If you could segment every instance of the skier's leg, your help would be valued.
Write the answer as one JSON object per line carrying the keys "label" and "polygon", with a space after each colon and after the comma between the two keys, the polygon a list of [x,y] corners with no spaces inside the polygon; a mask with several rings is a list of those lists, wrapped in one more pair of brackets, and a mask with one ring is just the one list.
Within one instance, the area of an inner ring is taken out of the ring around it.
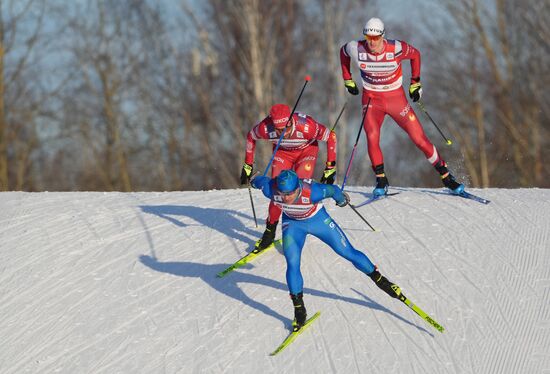
{"label": "skier's leg", "polygon": [[375,269],[374,265],[364,253],[354,248],[343,231],[339,226],[328,214],[324,208],[311,219],[315,222],[310,226],[311,230],[311,234],[317,237],[332,248],[336,253],[349,261],[359,270],[368,275],[372,273]]}
{"label": "skier's leg", "polygon": [[287,265],[286,278],[289,290],[290,293],[296,295],[303,291],[303,280],[300,269],[301,254],[307,233],[303,227],[304,223],[300,221],[288,220],[285,221],[283,217],[283,251]]}
{"label": "skier's leg", "polygon": [[369,103],[368,109],[363,126],[367,139],[368,152],[372,167],[376,176],[376,185],[372,195],[379,196],[386,194],[389,184],[387,177],[384,170],[384,161],[382,152],[380,146],[380,132],[386,112],[383,96],[378,95],[370,96],[370,103],[368,95],[363,95],[363,110],[367,110],[366,104]]}
{"label": "skier's leg", "polygon": [[459,194],[464,190],[464,186],[456,181],[453,175],[449,171],[445,162],[440,156],[436,148],[427,137],[419,120],[415,112],[406,99],[405,95],[402,91],[400,95],[394,95],[388,102],[388,110],[390,115],[409,136],[413,142],[424,154],[428,160],[440,174],[443,184],[453,192]]}
{"label": "skier's leg", "polygon": [[[364,253],[355,249],[348,240],[342,229],[338,226],[336,222],[331,219],[325,211],[326,218],[321,214],[319,222],[316,226],[315,232],[310,232],[332,248],[336,253],[350,261],[358,269],[370,277],[375,282],[378,287],[384,291],[390,296],[396,298],[401,294],[400,287],[390,281],[385,277],[381,275],[376,267]],[[321,211],[314,218],[320,215]],[[322,224],[326,225],[323,228]]]}
{"label": "skier's leg", "polygon": [[[379,97],[371,97],[370,102],[363,126],[367,139],[368,153],[373,168],[384,163],[383,156],[380,146],[380,131],[386,113],[385,112],[383,103]],[[369,97],[367,95],[363,95],[362,103],[363,107],[363,114],[367,107],[366,106],[369,101]]]}
{"label": "skier's leg", "polygon": [[295,317],[293,323],[293,330],[296,331],[302,327],[307,318],[307,313],[303,299],[303,280],[300,269],[301,252],[304,244],[307,233],[303,227],[304,223],[297,221],[292,221],[283,219],[283,243],[284,253],[287,264],[286,279],[294,309],[294,313]]}

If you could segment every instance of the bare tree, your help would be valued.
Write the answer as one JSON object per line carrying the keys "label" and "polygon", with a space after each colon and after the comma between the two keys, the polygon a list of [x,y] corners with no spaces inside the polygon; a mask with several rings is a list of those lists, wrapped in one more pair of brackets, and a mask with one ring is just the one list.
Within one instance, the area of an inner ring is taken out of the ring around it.
{"label": "bare tree", "polygon": [[[447,108],[447,123],[454,124],[453,133],[463,148],[466,166],[474,186],[517,186],[544,185],[544,165],[542,161],[548,144],[549,118],[547,109],[549,102],[543,92],[548,83],[548,76],[542,70],[548,57],[548,28],[543,20],[550,15],[548,5],[529,1],[518,9],[512,1],[500,0],[489,2],[470,1],[450,2],[447,7],[452,24],[456,26],[452,33],[445,34],[445,42],[439,41],[433,45],[440,57],[440,74],[437,79],[446,95],[441,95],[440,108]],[[439,48],[450,45],[454,48]],[[464,58],[456,59],[457,54]]]}
{"label": "bare tree", "polygon": [[32,174],[32,153],[38,146],[39,140],[35,126],[36,119],[40,110],[41,97],[36,85],[31,84],[35,78],[41,55],[39,50],[45,10],[44,1],[29,0],[24,2],[18,1],[0,1],[0,190],[5,191],[11,189],[34,189]]}
{"label": "bare tree", "polygon": [[78,12],[70,21],[70,29],[72,33],[71,48],[74,57],[73,66],[80,74],[79,85],[73,94],[84,95],[83,101],[74,101],[75,109],[83,114],[80,124],[81,134],[95,161],[94,169],[100,180],[102,189],[128,191],[132,190],[128,154],[131,143],[131,132],[128,126],[131,122],[123,108],[125,104],[130,107],[137,104],[131,100],[131,78],[135,75],[139,60],[140,49],[135,40],[133,25],[130,21],[128,7],[115,1],[99,1],[87,5],[85,19]]}

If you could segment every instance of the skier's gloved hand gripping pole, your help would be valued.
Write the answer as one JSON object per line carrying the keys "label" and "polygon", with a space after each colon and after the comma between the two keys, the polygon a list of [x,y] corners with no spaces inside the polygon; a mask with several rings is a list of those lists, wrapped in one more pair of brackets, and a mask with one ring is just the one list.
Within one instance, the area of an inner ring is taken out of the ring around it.
{"label": "skier's gloved hand gripping pole", "polygon": [[310,81],[311,77],[308,75],[306,75],[304,84],[296,101],[290,115],[280,136],[277,144],[274,150],[270,160],[263,174],[265,177],[274,159],[276,153],[279,147],[286,132],[286,130],[291,120],[297,106],[301,98],[305,88],[308,82]]}
{"label": "skier's gloved hand gripping pole", "polygon": [[446,137],[433,119],[425,108],[423,101],[420,98],[417,102],[418,105],[421,109],[427,116],[443,138],[446,142],[447,145],[452,145],[452,141]]}
{"label": "skier's gloved hand gripping pole", "polygon": [[[320,180],[321,183],[330,184],[334,184],[336,176],[336,163],[334,162],[330,163],[327,161],[325,169],[322,176]],[[331,133],[334,132],[339,120],[341,117],[345,109],[347,103],[344,103],[344,104],[335,122],[330,131]]]}

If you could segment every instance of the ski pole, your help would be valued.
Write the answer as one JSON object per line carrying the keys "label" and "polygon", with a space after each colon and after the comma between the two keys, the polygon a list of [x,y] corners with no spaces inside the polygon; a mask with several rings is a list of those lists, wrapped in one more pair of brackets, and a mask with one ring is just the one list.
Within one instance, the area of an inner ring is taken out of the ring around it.
{"label": "ski pole", "polygon": [[447,138],[440,129],[436,123],[425,108],[425,107],[422,101],[420,99],[417,103],[418,105],[421,109],[427,116],[443,138],[446,142],[447,145],[452,145],[452,141]]}
{"label": "ski pole", "polygon": [[334,131],[335,127],[337,126],[338,122],[344,111],[347,104],[347,101],[343,106],[333,126],[331,129],[331,131]]}
{"label": "ski pole", "polygon": [[361,215],[355,207],[354,205],[350,204],[348,204],[353,211],[369,226],[372,230],[372,231],[376,231],[372,225]]}
{"label": "ski pole", "polygon": [[256,214],[254,205],[253,200],[250,183],[250,180],[248,183],[248,188],[250,199],[253,215],[254,216],[255,226],[258,227]]}
{"label": "ski pole", "polygon": [[301,98],[305,88],[308,82],[310,81],[311,77],[308,75],[306,75],[304,84],[296,101],[293,108],[288,120],[280,136],[277,144],[274,150],[270,160],[263,174],[265,177],[274,159],[276,153],[279,147],[286,132],[286,130],[291,120],[297,106]]}
{"label": "ski pole", "polygon": [[354,156],[362,130],[363,124],[367,114],[369,105],[371,100],[370,96],[364,113],[362,119],[354,146],[351,153],[346,172],[341,188],[343,192],[350,170],[351,166]]}

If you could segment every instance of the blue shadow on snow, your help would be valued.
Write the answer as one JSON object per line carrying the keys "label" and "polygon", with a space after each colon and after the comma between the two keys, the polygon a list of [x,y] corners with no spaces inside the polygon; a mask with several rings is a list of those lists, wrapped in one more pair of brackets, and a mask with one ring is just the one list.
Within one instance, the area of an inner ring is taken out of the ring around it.
{"label": "blue shadow on snow", "polygon": [[[283,291],[288,292],[287,285],[277,281],[252,274],[239,271],[234,271],[226,276],[222,280],[215,275],[228,266],[224,264],[205,264],[189,262],[161,262],[151,256],[141,255],[139,258],[144,265],[156,271],[186,278],[199,278],[215,290],[225,295],[240,301],[244,304],[281,321],[286,325],[290,326],[292,320],[275,311],[268,306],[251,298],[244,293],[239,286],[240,283],[250,283],[264,286]],[[372,309],[379,310],[389,314],[405,323],[431,335],[427,330],[413,323],[375,302],[364,295],[360,294],[365,300],[348,297],[332,293],[309,288],[304,288],[304,295],[309,295],[336,300],[340,300]],[[289,314],[293,310],[289,299]]]}
{"label": "blue shadow on snow", "polygon": [[252,217],[234,210],[210,208],[202,208],[194,206],[178,205],[143,205],[138,207],[145,213],[154,215],[167,220],[180,227],[188,227],[194,225],[183,222],[180,217],[189,217],[200,224],[211,228],[222,233],[227,236],[250,245],[256,241],[250,239],[258,236],[258,232],[245,226],[239,218],[252,219]]}

